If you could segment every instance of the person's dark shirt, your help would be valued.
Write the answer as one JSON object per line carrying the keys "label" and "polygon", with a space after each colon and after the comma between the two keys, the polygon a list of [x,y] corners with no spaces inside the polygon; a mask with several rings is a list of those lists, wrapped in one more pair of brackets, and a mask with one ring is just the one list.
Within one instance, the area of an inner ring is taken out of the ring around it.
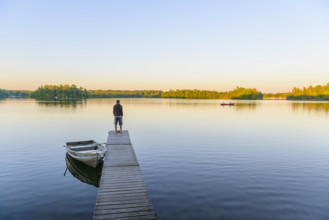
{"label": "person's dark shirt", "polygon": [[121,105],[119,104],[117,104],[113,106],[113,115],[116,116],[123,116],[123,110]]}

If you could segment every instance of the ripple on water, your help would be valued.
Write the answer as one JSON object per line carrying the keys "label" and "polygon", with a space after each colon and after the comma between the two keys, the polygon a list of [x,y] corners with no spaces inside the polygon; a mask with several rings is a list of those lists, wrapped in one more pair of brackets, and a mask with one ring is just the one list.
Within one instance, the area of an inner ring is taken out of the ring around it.
{"label": "ripple on water", "polygon": [[[328,148],[329,136],[324,134],[328,126],[328,118],[319,113],[316,118],[291,110],[291,104],[284,102],[270,102],[262,101],[253,103],[254,108],[220,108],[217,100],[177,100],[123,99],[127,112],[125,128],[129,129],[131,137],[153,205],[160,220],[173,219],[274,220],[329,220],[329,204],[328,200],[329,172]],[[69,171],[63,176],[66,168],[64,143],[70,140],[94,139],[99,141],[106,140],[107,132],[112,126],[111,107],[115,99],[88,100],[83,108],[75,107],[64,108],[52,105],[40,105],[32,100],[28,102],[1,102],[1,110],[6,109],[6,117],[1,120],[0,133],[2,154],[0,176],[0,219],[91,219],[98,189],[73,177]],[[27,111],[23,111],[21,107],[26,107]]]}

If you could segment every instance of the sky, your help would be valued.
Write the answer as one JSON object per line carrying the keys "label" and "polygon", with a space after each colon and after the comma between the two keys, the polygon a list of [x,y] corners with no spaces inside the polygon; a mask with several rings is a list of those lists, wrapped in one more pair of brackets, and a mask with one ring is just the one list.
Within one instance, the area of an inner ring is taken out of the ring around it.
{"label": "sky", "polygon": [[223,91],[231,90],[238,86],[258,89],[263,92],[289,92],[294,86],[301,87],[329,83],[329,0],[275,0],[271,1],[253,0],[174,0],[163,1],[125,0],[88,1],[80,0],[20,0],[0,0],[0,89],[21,89],[34,90],[41,85],[50,84],[74,84],[90,89],[160,89],[165,91],[171,89],[201,89]]}

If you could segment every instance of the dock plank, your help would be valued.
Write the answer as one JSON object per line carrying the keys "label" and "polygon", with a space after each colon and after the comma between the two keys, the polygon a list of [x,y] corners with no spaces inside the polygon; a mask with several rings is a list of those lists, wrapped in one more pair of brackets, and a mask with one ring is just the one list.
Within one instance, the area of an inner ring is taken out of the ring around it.
{"label": "dock plank", "polygon": [[107,216],[102,216],[100,219],[100,216],[96,216],[95,220],[115,220],[113,219],[118,220],[151,220],[156,219],[156,215],[152,214],[152,215],[133,216],[125,217],[114,217],[114,218]]}
{"label": "dock plank", "polygon": [[115,218],[113,219],[121,218],[125,218],[129,219],[129,217],[139,217],[146,216],[155,215],[154,211],[139,211],[137,212],[118,213],[104,214],[97,215],[99,214],[94,214],[94,218],[97,219],[102,219]]}
{"label": "dock plank", "polygon": [[107,153],[105,156],[101,179],[96,201],[93,219],[95,220],[114,219],[118,219],[135,220],[133,219],[149,220],[156,219],[156,215],[149,197],[148,193],[136,155],[132,146],[128,131],[125,131],[121,134],[115,134],[114,131],[110,131],[107,142]]}
{"label": "dock plank", "polygon": [[122,134],[119,133],[117,134],[116,135],[114,131],[110,131],[109,134],[107,142],[107,145],[131,145],[131,141],[130,139],[129,132],[125,130],[124,130]]}
{"label": "dock plank", "polygon": [[[106,161],[103,166],[103,168],[112,167],[136,166],[138,166],[139,169],[139,165],[135,153],[131,144],[127,145],[107,145],[108,151],[107,149],[107,153],[105,157],[105,161]],[[111,171],[113,169],[109,168],[107,168]],[[122,169],[122,171],[126,170],[128,169]]]}
{"label": "dock plank", "polygon": [[129,201],[118,201],[102,202],[97,202],[96,200],[96,205],[104,206],[107,205],[120,205],[137,204],[151,204],[151,202],[144,199],[140,200],[141,199],[133,199]]}
{"label": "dock plank", "polygon": [[99,205],[99,209],[97,210],[109,210],[118,209],[129,208],[146,207],[150,207],[150,203],[134,203],[130,204],[126,204],[112,205],[110,207],[107,205]]}

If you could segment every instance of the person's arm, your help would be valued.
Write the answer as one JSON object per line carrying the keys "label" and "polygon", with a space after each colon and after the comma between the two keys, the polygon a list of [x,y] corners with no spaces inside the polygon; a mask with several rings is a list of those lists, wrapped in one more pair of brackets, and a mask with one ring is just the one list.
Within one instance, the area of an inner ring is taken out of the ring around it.
{"label": "person's arm", "polygon": [[113,114],[115,117],[115,106],[113,106]]}
{"label": "person's arm", "polygon": [[121,109],[122,115],[123,117],[123,107],[121,105]]}

